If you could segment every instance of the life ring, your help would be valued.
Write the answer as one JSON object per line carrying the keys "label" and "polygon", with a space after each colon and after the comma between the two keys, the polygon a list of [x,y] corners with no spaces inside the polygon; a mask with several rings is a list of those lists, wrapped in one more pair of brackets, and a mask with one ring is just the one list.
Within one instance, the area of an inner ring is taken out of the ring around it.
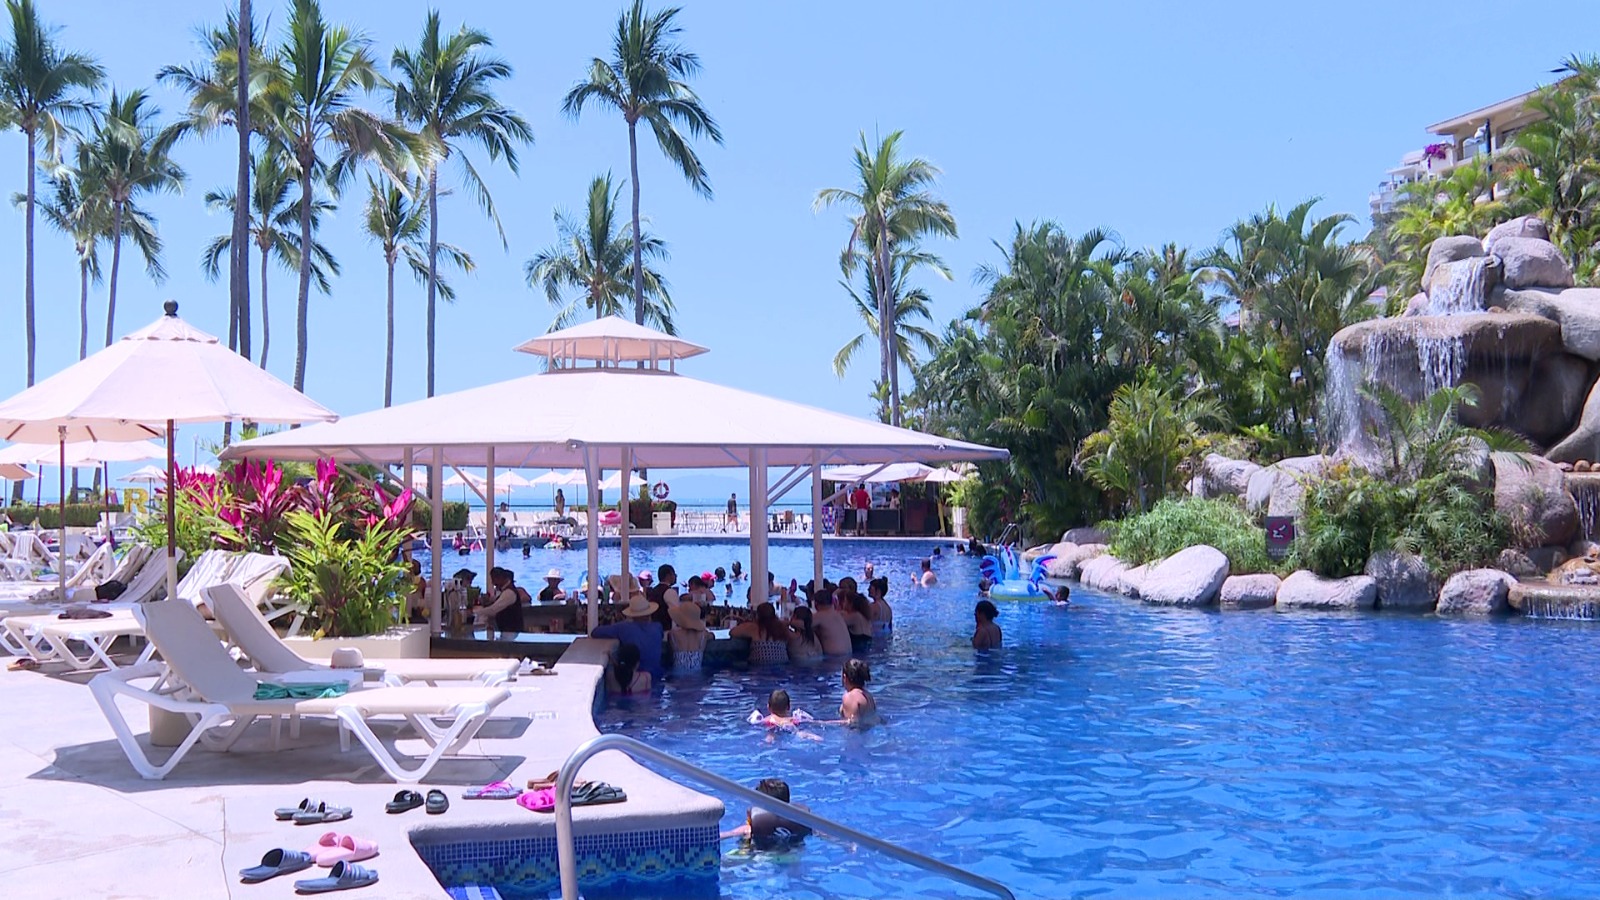
{"label": "life ring", "polygon": [[658,481],[653,485],[651,493],[654,498],[659,501],[663,501],[667,499],[670,492],[668,484],[663,481]]}

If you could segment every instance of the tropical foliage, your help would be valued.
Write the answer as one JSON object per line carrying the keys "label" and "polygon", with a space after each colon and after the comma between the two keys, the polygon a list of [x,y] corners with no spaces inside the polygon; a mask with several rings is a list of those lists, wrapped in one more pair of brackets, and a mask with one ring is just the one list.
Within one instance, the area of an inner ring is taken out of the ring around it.
{"label": "tropical foliage", "polygon": [[1109,407],[1107,427],[1088,436],[1081,444],[1077,461],[1091,482],[1115,498],[1123,498],[1134,512],[1143,512],[1167,494],[1181,489],[1193,472],[1193,466],[1215,441],[1211,430],[1224,426],[1224,414],[1219,403],[1197,394],[1182,396],[1176,386],[1166,384],[1157,369],[1145,368],[1136,380],[1117,388]]}
{"label": "tropical foliage", "polygon": [[642,272],[644,323],[673,335],[678,332],[672,318],[674,310],[665,276],[651,264],[668,260],[667,244],[648,232],[641,232],[642,251],[635,255],[633,237],[616,221],[616,207],[619,191],[609,173],[591,180],[582,219],[559,211],[554,215],[558,241],[525,262],[524,272],[529,287],[542,292],[557,311],[551,329],[563,328],[575,323],[586,310],[596,318],[622,314],[625,300],[633,295],[635,260],[646,263]]}
{"label": "tropical foliage", "polygon": [[1167,557],[1185,548],[1203,544],[1217,549],[1227,556],[1232,574],[1271,572],[1280,567],[1267,555],[1264,530],[1237,503],[1225,500],[1185,499],[1164,499],[1146,511],[1109,525],[1114,535],[1109,551],[1129,565],[1140,565]]}

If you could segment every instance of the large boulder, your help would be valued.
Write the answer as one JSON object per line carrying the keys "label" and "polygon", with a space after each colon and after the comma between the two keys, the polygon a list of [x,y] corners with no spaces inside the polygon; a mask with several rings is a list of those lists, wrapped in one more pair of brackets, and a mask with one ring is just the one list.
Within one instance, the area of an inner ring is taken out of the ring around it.
{"label": "large boulder", "polygon": [[1306,486],[1310,481],[1320,477],[1330,461],[1329,457],[1314,454],[1313,456],[1287,458],[1254,472],[1249,478],[1245,495],[1246,508],[1253,512],[1263,511],[1270,516],[1301,516]]}
{"label": "large boulder", "polygon": [[1337,610],[1372,609],[1377,601],[1377,587],[1374,579],[1365,575],[1342,578],[1324,578],[1306,570],[1299,570],[1284,579],[1278,590],[1276,605],[1280,608],[1294,609]]}
{"label": "large boulder", "polygon": [[1495,257],[1478,257],[1438,264],[1423,285],[1427,303],[1423,315],[1451,315],[1488,309],[1492,290],[1500,283],[1501,268]]}
{"label": "large boulder", "polygon": [[1438,267],[1442,265],[1487,255],[1482,242],[1475,237],[1467,235],[1441,237],[1435,240],[1430,246],[1421,283],[1427,285]]}
{"label": "large boulder", "polygon": [[1047,577],[1062,579],[1073,579],[1078,577],[1080,564],[1099,555],[1106,551],[1106,544],[1079,544],[1062,542],[1053,546],[1048,554],[1054,557],[1045,564]]}
{"label": "large boulder", "polygon": [[1482,242],[1485,251],[1492,255],[1500,255],[1497,246],[1500,241],[1507,238],[1528,238],[1545,241],[1549,240],[1548,228],[1543,220],[1536,216],[1528,215],[1513,219],[1495,226],[1486,234]]}
{"label": "large boulder", "polygon": [[1191,607],[1209,605],[1214,601],[1223,582],[1228,577],[1229,559],[1220,551],[1207,545],[1196,545],[1184,549],[1150,566],[1141,580],[1140,595],[1145,602],[1157,605]]}
{"label": "large boulder", "polygon": [[1149,563],[1137,566],[1125,568],[1118,573],[1114,586],[1110,589],[1134,599],[1141,599],[1143,583],[1149,568]]}
{"label": "large boulder", "polygon": [[1106,545],[1111,543],[1112,535],[1100,527],[1083,526],[1070,529],[1063,533],[1061,541],[1067,543],[1072,543],[1081,545],[1094,544]]}
{"label": "large boulder", "polygon": [[1546,457],[1558,463],[1574,463],[1580,460],[1600,460],[1600,381],[1589,390],[1578,417],[1577,425],[1561,440],[1547,451]]}
{"label": "large boulder", "polygon": [[1496,241],[1496,255],[1502,264],[1501,280],[1510,290],[1536,287],[1555,288],[1568,288],[1574,285],[1573,273],[1558,248],[1547,240],[1525,237],[1507,237]]}
{"label": "large boulder", "polygon": [[1535,288],[1531,289],[1508,289],[1497,294],[1496,301],[1508,311],[1541,316],[1559,324],[1562,344],[1566,352],[1591,361],[1600,360],[1600,288],[1571,288],[1564,290]]}
{"label": "large boulder", "polygon": [[1209,453],[1203,459],[1200,466],[1200,476],[1204,489],[1203,497],[1240,497],[1245,495],[1251,477],[1263,467],[1248,460],[1237,460],[1215,453]]}
{"label": "large boulder", "polygon": [[1363,573],[1372,578],[1376,585],[1378,607],[1389,609],[1433,609],[1436,603],[1436,586],[1431,571],[1424,560],[1412,554],[1404,554],[1391,550],[1376,552],[1367,562]]}
{"label": "large boulder", "polygon": [[1527,453],[1496,452],[1490,455],[1495,471],[1494,503],[1497,511],[1508,517],[1531,546],[1566,545],[1575,536],[1579,525],[1577,505],[1565,487],[1564,474],[1557,465],[1544,457]]}
{"label": "large boulder", "polygon": [[1115,591],[1117,580],[1127,568],[1126,564],[1110,554],[1104,554],[1085,561],[1079,568],[1079,580],[1081,584],[1092,589],[1103,591]]}
{"label": "large boulder", "polygon": [[1219,605],[1224,609],[1255,609],[1272,607],[1275,603],[1282,581],[1277,575],[1267,573],[1231,576],[1223,581],[1218,594]]}
{"label": "large boulder", "polygon": [[1509,612],[1508,591],[1516,581],[1510,574],[1496,569],[1485,568],[1462,571],[1454,574],[1446,581],[1440,592],[1436,609],[1439,614],[1458,614],[1485,615]]}

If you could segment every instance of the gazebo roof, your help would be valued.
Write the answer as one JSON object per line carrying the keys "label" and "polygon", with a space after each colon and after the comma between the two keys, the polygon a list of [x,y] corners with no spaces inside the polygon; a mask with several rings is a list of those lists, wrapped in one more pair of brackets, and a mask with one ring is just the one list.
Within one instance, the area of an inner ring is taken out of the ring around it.
{"label": "gazebo roof", "polygon": [[707,353],[707,348],[666,333],[627,321],[617,316],[609,316],[535,337],[517,346],[516,351],[546,358],[553,368],[580,361],[593,361],[601,364],[646,363],[671,366],[675,361]]}

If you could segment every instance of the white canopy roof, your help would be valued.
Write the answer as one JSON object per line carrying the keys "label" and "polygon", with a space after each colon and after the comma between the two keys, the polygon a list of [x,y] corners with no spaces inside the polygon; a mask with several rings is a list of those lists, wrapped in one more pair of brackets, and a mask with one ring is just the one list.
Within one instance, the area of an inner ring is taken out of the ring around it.
{"label": "white canopy roof", "polygon": [[868,464],[864,465],[832,466],[823,468],[822,476],[825,481],[841,482],[892,483],[923,480],[935,468],[919,463],[896,463],[885,466]]}
{"label": "white canopy roof", "polygon": [[627,321],[617,316],[610,316],[536,337],[516,347],[517,351],[547,358],[552,367],[580,360],[586,360],[614,364],[628,362],[666,363],[706,353],[709,349],[677,337]]}
{"label": "white canopy roof", "polygon": [[[621,469],[624,448],[632,448],[635,466],[654,468],[745,467],[751,447],[765,449],[769,466],[810,464],[813,450],[820,450],[822,463],[940,462],[1006,458],[1008,451],[916,432],[702,381],[658,369],[610,369],[559,369],[256,438],[229,447],[223,458],[270,458],[307,461],[322,457],[377,464],[398,464],[406,448],[415,448],[417,465],[429,463],[438,447],[443,464],[483,467],[493,446],[497,465],[521,468],[567,468],[584,466],[585,447],[594,450],[599,468]],[[694,429],[682,427],[673,412],[714,411],[714,415],[696,416]]]}
{"label": "white canopy roof", "polygon": [[[83,441],[64,445],[67,467],[93,467],[108,462],[128,462],[165,458],[165,448],[149,441]],[[59,442],[44,443],[18,443],[0,449],[0,463],[58,465],[63,448]]]}

